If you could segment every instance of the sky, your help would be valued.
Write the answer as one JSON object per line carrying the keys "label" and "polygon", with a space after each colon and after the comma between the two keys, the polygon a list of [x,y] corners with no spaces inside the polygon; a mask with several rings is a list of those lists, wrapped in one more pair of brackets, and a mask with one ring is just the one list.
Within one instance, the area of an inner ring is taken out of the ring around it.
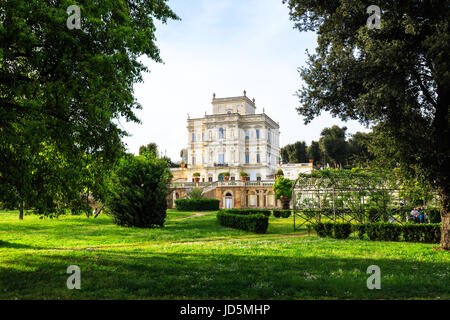
{"label": "sky", "polygon": [[333,125],[346,126],[348,134],[368,130],[355,121],[343,122],[324,113],[305,126],[295,109],[301,104],[295,94],[303,85],[297,69],[306,65],[307,56],[306,50],[313,54],[317,43],[315,34],[302,32],[293,28],[293,22],[289,20],[288,8],[279,0],[171,0],[167,3],[182,21],[169,20],[167,24],[157,23],[157,45],[164,63],[157,63],[143,56],[142,61],[151,71],[143,75],[143,82],[135,85],[135,97],[144,109],[135,111],[142,124],[127,123],[122,120],[119,124],[131,135],[123,139],[129,152],[137,154],[140,146],[153,142],[157,143],[159,149],[174,161],[180,161],[180,150],[187,147],[187,117],[198,118],[212,113],[211,99],[214,92],[217,98],[243,95],[244,89],[250,99],[256,98],[256,113],[262,113],[264,107],[266,114],[280,124],[280,146],[303,140],[309,145],[312,140],[319,140],[322,129]]}

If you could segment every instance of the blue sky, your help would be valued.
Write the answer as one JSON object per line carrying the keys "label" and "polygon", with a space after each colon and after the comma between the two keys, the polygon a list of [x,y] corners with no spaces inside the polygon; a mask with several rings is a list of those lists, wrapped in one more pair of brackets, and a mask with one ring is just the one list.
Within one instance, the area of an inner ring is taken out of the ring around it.
{"label": "blue sky", "polygon": [[158,64],[146,58],[141,59],[149,68],[151,72],[144,75],[144,82],[135,85],[135,97],[144,108],[136,113],[143,123],[139,125],[121,122],[121,126],[129,132],[131,136],[124,139],[130,152],[137,153],[139,146],[151,142],[156,142],[160,150],[167,153],[174,161],[179,161],[179,151],[187,146],[187,113],[193,118],[204,116],[205,112],[211,114],[211,98],[215,91],[217,97],[238,96],[246,89],[248,97],[256,99],[257,113],[261,113],[263,108],[272,119],[280,123],[280,142],[282,146],[297,141],[305,141],[309,144],[313,140],[318,140],[322,129],[335,124],[348,127],[348,133],[367,130],[355,121],[343,122],[325,113],[306,126],[294,108],[300,105],[295,93],[302,84],[297,68],[305,65],[307,48],[312,53],[316,46],[316,35],[312,33],[301,33],[293,28],[293,23],[289,20],[288,9],[280,0],[171,0],[168,4],[182,20],[178,21],[169,21],[166,25],[158,23],[157,42],[164,64]]}

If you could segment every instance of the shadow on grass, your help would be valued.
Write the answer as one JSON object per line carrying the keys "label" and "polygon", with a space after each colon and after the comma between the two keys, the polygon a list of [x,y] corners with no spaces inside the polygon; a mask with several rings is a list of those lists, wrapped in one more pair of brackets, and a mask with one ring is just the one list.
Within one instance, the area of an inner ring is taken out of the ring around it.
{"label": "shadow on grass", "polygon": [[41,249],[41,247],[32,246],[28,245],[11,242],[4,241],[0,240],[0,250],[1,248],[16,249]]}
{"label": "shadow on grass", "polygon": [[[245,252],[241,254],[230,254],[230,250],[209,248],[205,253],[166,253],[162,247],[161,252],[136,251],[111,251],[83,252],[38,256],[27,254],[20,257],[20,263],[15,262],[15,268],[0,267],[0,298],[5,299],[19,298],[24,299],[93,299],[232,299],[369,299],[450,298],[449,285],[450,281],[449,264],[444,262],[423,262],[411,259],[382,259],[338,258],[323,256],[286,256],[276,252],[268,252],[250,255]],[[69,265],[77,265],[81,268],[82,290],[67,290],[66,285],[67,276],[66,271]],[[377,264],[382,270],[381,290],[368,290],[366,284],[368,276],[366,272],[368,265]],[[34,271],[18,271],[23,267],[32,265]]]}

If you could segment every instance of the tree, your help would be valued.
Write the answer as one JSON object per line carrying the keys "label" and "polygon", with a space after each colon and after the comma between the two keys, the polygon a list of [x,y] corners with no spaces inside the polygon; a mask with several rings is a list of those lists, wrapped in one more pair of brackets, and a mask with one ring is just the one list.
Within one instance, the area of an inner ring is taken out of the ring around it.
{"label": "tree", "polygon": [[298,141],[293,144],[286,145],[285,147],[281,148],[280,153],[283,163],[304,163],[308,161],[307,156],[306,147],[306,143],[303,141]]}
{"label": "tree", "polygon": [[316,164],[322,162],[323,156],[323,154],[320,148],[320,146],[318,142],[316,141],[312,141],[310,146],[307,149],[307,153],[308,159],[312,159],[314,164]]}
{"label": "tree", "polygon": [[341,167],[346,162],[348,154],[348,144],[346,140],[346,127],[341,128],[335,125],[330,128],[326,128],[322,130],[321,135],[319,142],[320,147],[323,154],[325,158],[325,161],[329,161],[333,163],[334,167]]}
{"label": "tree", "polygon": [[122,158],[117,167],[108,178],[106,200],[107,207],[115,223],[121,226],[131,226],[145,228],[156,226],[163,226],[165,221],[167,206],[166,198],[169,193],[169,187],[172,176],[166,161],[157,157],[153,152],[142,156],[130,156]]}
{"label": "tree", "polygon": [[[107,151],[121,147],[121,139],[126,133],[119,128],[116,120],[123,118],[128,121],[140,122],[133,112],[141,107],[133,97],[134,83],[142,81],[142,75],[147,69],[138,59],[144,54],[160,63],[159,51],[155,43],[155,19],[165,23],[170,19],[179,19],[162,0],[108,0],[102,1],[80,0],[76,2],[81,10],[82,28],[70,30],[65,23],[68,19],[67,8],[71,3],[64,1],[14,0],[16,1],[0,1],[0,179],[8,184],[2,189],[18,190],[19,204],[24,202],[33,207],[40,206],[45,202],[50,206],[58,206],[65,201],[76,198],[83,189],[83,184],[76,177],[86,167],[85,156],[101,153],[106,163],[117,155]],[[34,151],[50,147],[64,166],[58,165],[47,152],[48,158]],[[18,170],[17,161],[21,161],[20,168],[25,168],[20,175],[10,173]],[[0,196],[12,196],[7,191]],[[23,145],[30,145],[30,150]]]}
{"label": "tree", "polygon": [[371,143],[374,138],[374,133],[367,133],[357,132],[353,134],[349,141],[349,160],[356,164],[360,167],[364,167],[368,166],[370,162],[371,162],[375,159],[374,154],[369,151],[369,147]]}
{"label": "tree", "polygon": [[144,145],[140,146],[139,151],[139,155],[143,155],[146,151],[148,153],[152,153],[152,152],[156,155],[158,155],[158,149],[157,144],[152,142],[152,143],[147,144],[146,146]]}
{"label": "tree", "polygon": [[282,177],[284,176],[279,176],[276,180],[275,184],[273,186],[273,191],[274,189],[276,199],[278,199],[282,201],[283,210],[284,209],[289,209],[289,202],[292,197],[292,190],[294,183],[294,182],[287,178]]}
{"label": "tree", "polygon": [[345,120],[354,119],[366,124],[375,123],[399,167],[409,175],[419,177],[422,181],[430,183],[440,193],[442,228],[441,248],[450,249],[450,150],[447,143],[450,139],[449,124],[450,80],[450,25],[448,21],[450,10],[448,1],[413,0],[395,1],[381,0],[376,3],[382,10],[380,28],[368,28],[366,9],[373,1],[347,0],[323,1],[301,0],[283,0],[289,5],[291,19],[300,31],[316,31],[318,35],[318,47],[315,53],[310,55],[308,65],[299,71],[305,84],[298,93],[301,103],[297,110],[307,123],[324,111]]}

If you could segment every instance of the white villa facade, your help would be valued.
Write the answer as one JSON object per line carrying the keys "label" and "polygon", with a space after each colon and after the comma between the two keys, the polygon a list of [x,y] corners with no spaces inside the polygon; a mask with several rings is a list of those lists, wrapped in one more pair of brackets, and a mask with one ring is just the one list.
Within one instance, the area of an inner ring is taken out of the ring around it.
{"label": "white villa facade", "polygon": [[244,91],[243,96],[222,98],[217,98],[213,95],[211,115],[206,115],[202,118],[188,118],[187,123],[188,138],[187,145],[187,168],[177,169],[172,170],[174,177],[173,181],[184,181],[188,182],[194,180],[194,173],[200,173],[200,182],[224,181],[223,172],[230,172],[230,181],[240,180],[240,172],[246,172],[249,176],[248,180],[253,181],[272,180],[279,166],[280,152],[279,135],[280,137],[279,124],[264,113],[256,113],[255,99],[250,100]]}

